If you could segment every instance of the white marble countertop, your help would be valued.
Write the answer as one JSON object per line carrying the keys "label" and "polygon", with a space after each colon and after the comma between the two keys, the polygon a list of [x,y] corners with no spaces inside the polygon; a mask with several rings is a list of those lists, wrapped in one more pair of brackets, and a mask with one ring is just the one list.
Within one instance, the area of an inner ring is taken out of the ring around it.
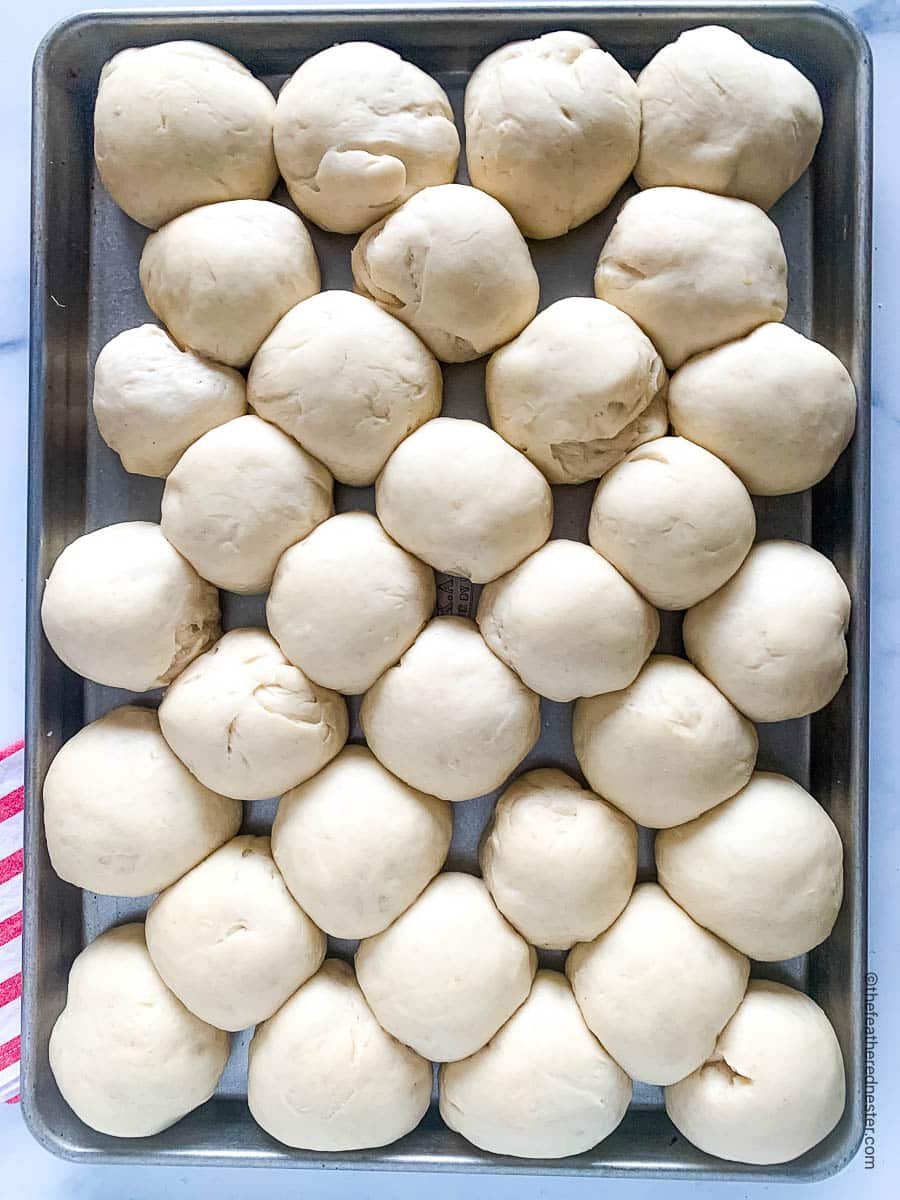
{"label": "white marble countertop", "polygon": [[[844,1],[836,5],[852,13],[869,37],[875,59],[875,259],[873,289],[871,699],[870,970],[878,974],[876,1167],[865,1171],[861,1155],[840,1175],[811,1189],[823,1200],[892,1200],[900,1194],[900,1142],[894,1128],[900,1119],[900,901],[900,739],[893,723],[900,692],[900,381],[900,222],[900,153],[896,152],[900,106],[900,0]],[[156,1200],[162,1197],[220,1200],[251,1200],[301,1195],[307,1200],[343,1197],[359,1200],[413,1200],[427,1187],[430,1200],[445,1200],[476,1192],[491,1200],[555,1200],[603,1192],[604,1199],[685,1196],[764,1197],[769,1200],[800,1196],[795,1186],[598,1182],[563,1179],[439,1176],[402,1175],[329,1171],[313,1173],[264,1170],[81,1167],[54,1159],[30,1139],[17,1106],[0,1106],[0,1155],[4,1190],[50,1200]],[[0,747],[22,734],[23,702],[29,192],[30,76],[32,57],[41,37],[54,23],[86,6],[73,0],[7,0],[3,7],[3,72],[0,78],[0,125],[4,130],[6,194],[0,226],[0,391],[7,428],[0,444],[0,547],[4,587],[0,604],[0,660],[6,672],[0,695]],[[97,0],[97,8],[136,7],[113,0]]]}

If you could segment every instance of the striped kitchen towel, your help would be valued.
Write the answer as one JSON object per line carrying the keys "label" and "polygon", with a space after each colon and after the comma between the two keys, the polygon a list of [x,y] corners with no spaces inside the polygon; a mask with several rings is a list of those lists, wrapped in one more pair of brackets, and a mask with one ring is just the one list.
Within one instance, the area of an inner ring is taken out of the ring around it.
{"label": "striped kitchen towel", "polygon": [[0,752],[0,1100],[11,1104],[19,1099],[20,1015],[22,976],[22,956],[24,757],[23,741],[18,741]]}

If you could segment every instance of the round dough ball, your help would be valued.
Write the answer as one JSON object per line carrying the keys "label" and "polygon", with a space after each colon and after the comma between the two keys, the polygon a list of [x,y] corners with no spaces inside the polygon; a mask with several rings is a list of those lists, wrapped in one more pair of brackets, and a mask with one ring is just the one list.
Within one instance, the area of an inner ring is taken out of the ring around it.
{"label": "round dough ball", "polygon": [[99,432],[106,443],[118,454],[127,472],[163,478],[171,471],[183,452],[202,434],[246,412],[245,384],[241,375],[233,369],[181,350],[165,331],[155,325],[147,324],[125,331],[106,343],[95,362],[93,392],[93,409]]}
{"label": "round dough ball", "polygon": [[809,996],[778,983],[753,979],[740,1006],[722,1033],[709,1060],[691,1075],[665,1090],[667,1115],[685,1137],[704,1152],[726,1160],[755,1164],[776,1164],[794,1159],[821,1141],[838,1123],[845,1105],[845,1075],[840,1045],[826,1014]]}
{"label": "round dough ball", "polygon": [[690,360],[673,375],[669,388],[669,410],[676,432],[714,453],[731,467],[752,494],[779,495],[806,490],[822,480],[830,471],[854,434],[857,402],[853,381],[840,360],[824,347],[779,323],[766,323],[745,337]]}
{"label": "round dough ball", "polygon": [[263,629],[245,628],[228,631],[208,652],[195,661],[166,692],[159,709],[160,726],[169,746],[199,780],[224,795],[247,801],[274,797],[313,775],[338,753],[348,736],[348,715],[342,696],[313,684],[300,669],[286,661],[277,644]]}
{"label": "round dough ball", "polygon": [[506,45],[489,55],[472,73],[465,94],[466,156],[471,182],[506,205],[526,237],[551,238],[565,234],[605,208],[631,172],[638,155],[641,115],[637,87],[627,72],[591,38],[581,33],[561,31]]}
{"label": "round dough ball", "polygon": [[381,932],[417,898],[443,865],[451,842],[452,820],[448,804],[422,792],[414,790],[389,773],[364,746],[348,746],[314,778],[288,792],[280,801],[272,828],[272,849],[277,865],[296,900],[328,935],[355,940]]}
{"label": "round dough ball", "polygon": [[810,547],[795,541],[773,540],[755,544],[738,573],[720,590],[684,615],[683,634],[686,655],[751,721],[771,722],[804,716],[823,708],[834,698],[847,672],[846,636],[851,604],[847,588],[831,561]]}
{"label": "round dough ball", "polygon": [[629,316],[601,300],[573,297],[558,301],[537,315],[517,338],[491,356],[486,369],[486,396],[491,422],[496,431],[540,468],[551,483],[581,483],[608,470],[612,441],[631,437],[635,423],[657,398],[663,406],[667,376],[662,361],[650,341]]}
{"label": "round dough ball", "polygon": [[212,792],[195,779],[172,752],[161,734],[155,710],[126,706],[115,709],[80,730],[60,750],[48,769],[43,788],[43,815],[49,856],[56,874],[69,883],[101,895],[142,896],[163,890],[239,831],[242,815],[241,803]]}
{"label": "round dough ball", "polygon": [[388,667],[396,663],[429,619],[435,608],[435,585],[433,571],[393,542],[373,515],[363,512],[345,512],[328,519],[300,543],[289,548],[279,560],[266,605],[267,625],[288,659],[301,667],[311,680],[346,694],[358,694],[368,689]]}
{"label": "round dough ball", "polygon": [[483,1047],[528,996],[536,967],[536,954],[498,912],[483,881],[467,874],[448,872],[437,875],[416,901],[384,931],[362,941],[355,956],[358,981],[377,1019],[385,1029],[431,1061],[446,1062],[466,1057]]}
{"label": "round dough ball", "polygon": [[659,615],[611,564],[583,543],[559,539],[548,542],[508,574],[484,587],[476,618],[482,635],[495,654],[518,674],[529,688],[553,700],[566,702],[581,696],[619,690],[631,683],[655,645],[659,632]]}
{"label": "round dough ball", "polygon": [[275,1015],[257,1029],[249,1045],[248,1103],[252,1116],[266,1132],[288,1146],[315,1151],[350,1151],[387,1145],[414,1129],[429,1108],[432,1088],[432,1065],[384,1031],[375,1019],[346,963],[329,958],[314,977],[304,984]]}
{"label": "round dough ball", "polygon": [[247,364],[283,315],[296,304],[320,290],[320,273],[313,245],[300,217],[284,206],[266,201],[238,200],[205,206],[183,214],[147,238],[140,260],[140,280],[147,303],[179,343],[216,360],[238,368]]}
{"label": "round dough ball", "polygon": [[164,984],[153,965],[145,945],[143,924],[133,923],[110,929],[85,948],[74,961],[69,976],[66,1006],[55,1023],[49,1041],[49,1064],[65,1101],[87,1126],[112,1137],[146,1137],[163,1131],[210,1098],[225,1067],[230,1050],[228,1036],[190,1013]]}
{"label": "round dough ball", "polygon": [[425,187],[452,182],[456,172],[460,144],[448,96],[435,80],[385,46],[362,41],[337,44],[305,60],[279,93],[275,117],[274,140],[278,164],[294,203],[302,213],[324,229],[342,233],[359,233]]}
{"label": "round dough ball", "polygon": [[828,938],[840,911],[843,889],[843,850],[840,835],[827,813],[805,789],[780,774],[755,773],[746,787],[724,803],[687,824],[661,832],[654,841],[658,878],[663,887],[695,920],[749,956],[760,961],[778,961],[804,954]]}
{"label": "round dough ball", "polygon": [[449,801],[462,801],[484,795],[501,785],[532,748],[540,733],[540,707],[538,697],[523,685],[516,675],[491,652],[472,621],[456,617],[438,617],[429,623],[397,665],[386,672],[364,696],[359,718],[369,747],[384,766],[412,786]]}
{"label": "round dough ball", "polygon": [[217,47],[188,40],[122,50],[106,63],[101,72],[94,114],[94,153],[100,177],[115,202],[138,223],[154,229],[185,212],[209,203],[245,198],[266,199],[279,177],[271,141],[276,102],[267,87],[236,59]]}
{"label": "round dough ball", "polygon": [[740,480],[724,463],[698,445],[679,437],[665,437],[637,448],[607,474],[597,487],[590,514],[589,541],[595,550],[614,565],[651,603],[664,610],[684,610],[715,592],[737,571],[755,540],[756,520],[752,500]]}
{"label": "round dough ball", "polygon": [[146,945],[160,977],[189,1010],[215,1027],[237,1032],[269,1018],[322,964],[326,948],[325,936],[293,899],[275,865],[268,837],[245,835],[232,839],[164,892],[155,901],[146,916]]}
{"label": "round dough ball", "polygon": [[373,302],[347,291],[326,291],[301,302],[283,317],[255,355],[248,378],[248,398],[255,411],[290,435],[327,466],[340,482],[356,486],[370,486],[397,445],[412,431],[441,412],[442,374],[436,359],[412,331]]}
{"label": "round dough ball", "polygon": [[482,842],[479,857],[482,876],[499,910],[531,944],[544,949],[569,949],[575,942],[589,940],[608,927],[621,914],[632,892],[637,872],[637,831],[631,821],[594,794],[581,788],[570,776],[557,769],[537,769],[519,776],[499,799]]}
{"label": "round dough ball", "polygon": [[391,536],[413,554],[440,571],[486,583],[513,568],[548,539],[553,524],[553,497],[541,473],[490,429],[476,421],[440,417],[426,423],[395,449],[376,483],[376,508],[380,521]]}
{"label": "round dough ball", "polygon": [[166,537],[186,557],[203,577],[231,592],[256,594],[268,589],[282,553],[333,514],[332,478],[327,469],[279,429],[250,414],[209,431],[188,448],[166,481],[161,508],[161,526]]}
{"label": "round dough ball", "polygon": [[46,582],[41,609],[44,633],[55,653],[71,670],[98,683],[139,692],[168,684],[220,635],[218,593],[164,537],[158,525],[148,522],[125,522],[105,527],[79,537],[61,552]]}
{"label": "round dough ball", "polygon": [[640,153],[634,174],[641,187],[676,185],[742,198],[767,209],[794,184],[811,162],[823,126],[822,108],[814,85],[788,61],[757,51],[734,31],[716,26],[690,29],[657,53],[640,74],[637,81],[642,115]]}
{"label": "round dough ball", "polygon": [[665,655],[652,655],[631,686],[619,692],[577,701],[573,723],[573,740],[577,760],[591,787],[642,826],[662,829],[689,821],[738,792],[749,781],[756,761],[758,740],[755,728],[689,661]]}
{"label": "round dough ball", "polygon": [[637,886],[623,913],[613,925],[593,941],[576,945],[566,960],[566,972],[587,1025],[613,1057],[634,1080],[665,1085],[684,1078],[710,1055],[718,1035],[742,1000],[749,976],[749,962],[744,956],[695,923],[656,883],[644,883]]}
{"label": "round dough ball", "polygon": [[747,333],[764,322],[783,320],[787,306],[787,262],[778,229],[762,210],[744,201],[683,188],[659,187],[636,194],[626,201],[601,252],[594,279],[596,295],[628,313],[651,339],[671,370],[691,356]]}
{"label": "round dough ball", "polygon": [[352,268],[357,290],[409,325],[442,362],[464,362],[480,358],[517,335],[536,314],[540,286],[527,246],[509,213],[493,198],[473,187],[448,184],[424,189],[363,234],[352,251]]}
{"label": "round dough ball", "polygon": [[529,1158],[558,1158],[587,1151],[607,1137],[622,1121],[631,1099],[632,1082],[587,1029],[566,979],[555,971],[538,971],[527,1000],[483,1049],[463,1061],[446,1064],[440,1069],[440,1112],[446,1124],[481,1149],[494,1153]]}

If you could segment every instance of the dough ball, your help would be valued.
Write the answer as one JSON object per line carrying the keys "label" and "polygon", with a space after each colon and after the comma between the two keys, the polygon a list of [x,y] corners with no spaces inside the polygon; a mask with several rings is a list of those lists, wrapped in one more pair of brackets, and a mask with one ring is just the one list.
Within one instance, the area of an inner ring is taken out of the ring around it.
{"label": "dough ball", "polygon": [[589,541],[595,550],[614,565],[651,603],[664,610],[684,610],[715,592],[737,571],[752,546],[756,530],[755,512],[749,494],[737,476],[718,458],[691,442],[679,437],[665,437],[638,447],[608,473],[597,487],[590,514]]}
{"label": "dough ball", "polygon": [[146,917],[147,947],[159,975],[188,1009],[210,1024],[228,1031],[242,1030],[269,1018],[320,966],[326,953],[326,937],[294,901],[275,865],[268,837],[246,835],[234,838],[156,898]]}
{"label": "dough ball", "polygon": [[644,827],[667,828],[690,820],[738,792],[749,780],[756,762],[758,743],[756,729],[709,681],[686,660],[665,655],[653,655],[630,686],[620,692],[579,700],[574,709],[573,738],[577,760],[591,787]]}
{"label": "dough ball", "polygon": [[271,141],[276,102],[267,87],[236,59],[217,47],[193,41],[175,41],[142,48],[128,48],[115,55],[102,69],[94,112],[94,153],[101,180],[116,203],[139,224],[155,229],[186,211],[211,203],[245,198],[266,199],[279,177]]}
{"label": "dough ball", "polygon": [[857,402],[853,382],[841,361],[827,349],[782,324],[766,323],[745,337],[690,360],[673,375],[669,389],[669,409],[676,432],[705,447],[728,464],[754,495],[776,495],[804,491],[826,477],[854,434]]}
{"label": "dough ball", "polygon": [[519,776],[499,799],[481,845],[480,862],[482,876],[498,908],[530,944],[547,949],[569,949],[575,942],[589,940],[608,927],[623,910],[633,890],[637,867],[637,832],[631,821],[594,794],[581,788],[570,776],[557,769],[537,769]]}
{"label": "dough ball", "polygon": [[536,966],[536,954],[498,912],[482,880],[466,874],[446,871],[435,878],[416,901],[384,931],[362,941],[355,956],[358,981],[377,1019],[386,1030],[431,1061],[446,1062],[466,1057],[483,1047],[528,996]]}
{"label": "dough ball", "polygon": [[277,162],[297,209],[322,228],[341,233],[359,233],[425,187],[452,182],[456,172],[460,144],[448,96],[434,79],[387,47],[363,41],[335,45],[306,59],[279,92],[274,133]]}
{"label": "dough ball", "polygon": [[717,1037],[743,998],[749,975],[749,962],[744,956],[696,924],[656,883],[644,883],[637,886],[623,913],[611,927],[591,942],[575,945],[566,962],[566,972],[587,1025],[619,1065],[635,1080],[666,1085],[683,1078],[700,1066],[712,1052]]}
{"label": "dough ball", "polygon": [[332,479],[328,471],[283,432],[257,417],[249,414],[212,429],[187,449],[166,481],[161,508],[161,525],[165,535],[204,578],[233,593],[259,593],[268,589],[282,553],[333,514]]}
{"label": "dough ball", "polygon": [[74,961],[69,976],[66,1005],[52,1029],[49,1044],[50,1067],[66,1103],[91,1128],[108,1135],[125,1138],[150,1136],[165,1130],[211,1097],[229,1057],[229,1037],[191,1014],[161,980],[146,949],[143,924],[137,923],[111,928],[86,947]]}
{"label": "dough ball", "polygon": [[253,1118],[268,1134],[291,1147],[315,1151],[350,1151],[387,1145],[414,1129],[429,1108],[432,1088],[432,1065],[384,1031],[375,1019],[346,963],[329,958],[315,976],[303,985],[276,1014],[257,1029],[249,1045],[248,1104]]}
{"label": "dough ball", "polygon": [[847,672],[846,634],[850,615],[850,596],[833,563],[812,548],[796,541],[773,540],[755,544],[738,573],[719,591],[685,614],[683,629],[684,645],[689,658],[752,721],[773,722],[807,715],[826,706],[837,692]]}
{"label": "dough ball", "polygon": [[841,906],[843,887],[843,851],[840,835],[825,810],[799,784],[781,775],[759,772],[738,794],[691,822],[659,833],[654,844],[659,882],[695,920],[755,960],[776,961],[802,955],[828,938]]}
{"label": "dough ball", "polygon": [[691,29],[658,52],[637,78],[642,117],[640,153],[634,174],[641,187],[677,185],[740,198],[768,209],[794,184],[811,162],[822,129],[823,115],[816,89],[791,63],[756,50],[737,33],[716,25]]}
{"label": "dough ball", "polygon": [[392,541],[372,514],[361,512],[347,512],[331,517],[302,541],[288,549],[279,560],[266,605],[267,625],[288,659],[298,664],[313,681],[347,694],[358,694],[369,688],[387,668],[396,663],[432,615],[435,605],[434,572]]}
{"label": "dough ball", "polygon": [[845,1105],[845,1073],[840,1046],[826,1014],[808,995],[772,981],[752,980],[741,1005],[720,1036],[708,1061],[691,1075],[666,1090],[666,1110],[673,1123],[686,1138],[704,1152],[726,1160],[755,1164],[776,1164],[794,1159],[821,1141],[838,1123]]}
{"label": "dough ball", "polygon": [[[517,338],[490,357],[486,373],[486,395],[491,422],[496,431],[540,468],[551,483],[582,483],[603,473],[611,465],[610,454],[624,442],[622,454],[633,447],[626,443],[634,436],[635,424],[657,398],[663,407],[667,374],[654,346],[629,316],[601,300],[573,297],[558,301],[537,315]],[[667,431],[664,421],[658,435]]]}
{"label": "dough ball", "polygon": [[513,568],[548,539],[554,521],[552,492],[539,471],[484,424],[470,420],[438,417],[422,426],[396,449],[376,482],[376,510],[386,531],[407,550],[440,571],[486,583]]}
{"label": "dough ball", "polygon": [[525,1158],[558,1158],[587,1151],[607,1137],[621,1123],[631,1098],[631,1081],[588,1030],[564,977],[556,972],[539,970],[527,1000],[482,1050],[464,1060],[443,1065],[440,1072],[440,1112],[446,1124],[482,1150]]}
{"label": "dough ball", "polygon": [[180,349],[160,327],[147,324],[123,332],[104,345],[95,363],[93,391],[93,410],[102,439],[120,456],[124,469],[133,473],[163,478],[171,471],[182,454],[200,435],[246,412],[245,383],[238,371]]}
{"label": "dough ball", "polygon": [[352,251],[352,268],[357,290],[409,325],[442,362],[465,362],[479,358],[517,335],[536,314],[540,286],[527,246],[509,213],[494,199],[476,188],[448,184],[424,189],[364,233]]}
{"label": "dough ball", "polygon": [[636,194],[626,201],[601,252],[594,279],[596,295],[628,313],[651,339],[671,370],[691,356],[748,333],[762,323],[783,320],[787,306],[787,262],[778,229],[762,210],[744,201],[683,188],[659,187]]}
{"label": "dough ball", "polygon": [[224,795],[245,801],[274,797],[313,775],[340,751],[348,735],[348,720],[345,702],[338,694],[313,684],[300,669],[288,662],[265,629],[246,628],[228,631],[208,652],[197,659],[166,693],[159,708],[160,726],[169,746],[199,780]]}
{"label": "dough ball", "polygon": [[529,688],[553,700],[566,702],[580,696],[619,690],[632,682],[655,644],[659,633],[659,615],[607,561],[583,543],[559,539],[548,542],[507,575],[487,585],[481,595],[476,617],[483,637],[495,654],[518,674]]}
{"label": "dough ball", "polygon": [[540,730],[540,707],[538,697],[523,685],[516,675],[490,651],[472,621],[456,617],[439,617],[430,622],[395,667],[388,670],[364,696],[359,718],[369,747],[384,766],[412,786],[449,801],[460,801],[484,795],[501,785],[536,743]]}
{"label": "dough ball", "polygon": [[168,684],[215,640],[220,631],[218,593],[164,537],[158,525],[148,522],[125,522],[104,527],[79,537],[61,552],[46,582],[41,609],[44,633],[55,653],[72,671],[104,685],[140,692]]}
{"label": "dough ball", "polygon": [[320,290],[320,273],[313,245],[300,217],[284,206],[266,201],[238,200],[197,208],[176,218],[148,237],[140,259],[140,280],[147,303],[179,343],[216,360],[239,368],[247,364],[281,317],[296,304]]}
{"label": "dough ball", "polygon": [[340,482],[356,486],[370,486],[397,445],[412,431],[441,411],[442,373],[434,357],[412,331],[373,302],[351,292],[327,290],[299,303],[283,317],[255,355],[248,378],[248,399],[257,413],[289,434],[327,466]]}
{"label": "dough ball", "polygon": [[488,56],[471,75],[465,94],[466,155],[471,183],[503,202],[527,237],[552,238],[564,234],[604,209],[632,171],[638,154],[641,119],[638,91],[629,74],[587,35],[562,30],[504,46]]}
{"label": "dough ball", "polygon": [[60,750],[49,767],[43,786],[43,812],[48,851],[55,873],[68,882],[101,895],[141,896],[162,891],[238,831],[243,813],[240,803],[212,792],[195,779],[171,751],[162,736],[155,710],[126,706],[115,709],[80,730]]}
{"label": "dough ball", "polygon": [[278,867],[296,900],[329,935],[356,940],[382,931],[409,906],[443,866],[450,844],[452,820],[448,803],[413,789],[389,773],[364,746],[348,746],[315,777],[291,790],[280,800],[272,830],[272,848]]}

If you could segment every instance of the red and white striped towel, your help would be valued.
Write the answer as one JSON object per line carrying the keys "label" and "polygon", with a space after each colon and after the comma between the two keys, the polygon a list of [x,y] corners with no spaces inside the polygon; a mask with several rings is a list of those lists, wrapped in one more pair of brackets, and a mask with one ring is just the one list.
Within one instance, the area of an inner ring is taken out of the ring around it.
{"label": "red and white striped towel", "polygon": [[11,1103],[19,1099],[20,1028],[21,1018],[23,893],[22,884],[23,860],[24,758],[23,742],[19,741],[0,752],[0,1101]]}

